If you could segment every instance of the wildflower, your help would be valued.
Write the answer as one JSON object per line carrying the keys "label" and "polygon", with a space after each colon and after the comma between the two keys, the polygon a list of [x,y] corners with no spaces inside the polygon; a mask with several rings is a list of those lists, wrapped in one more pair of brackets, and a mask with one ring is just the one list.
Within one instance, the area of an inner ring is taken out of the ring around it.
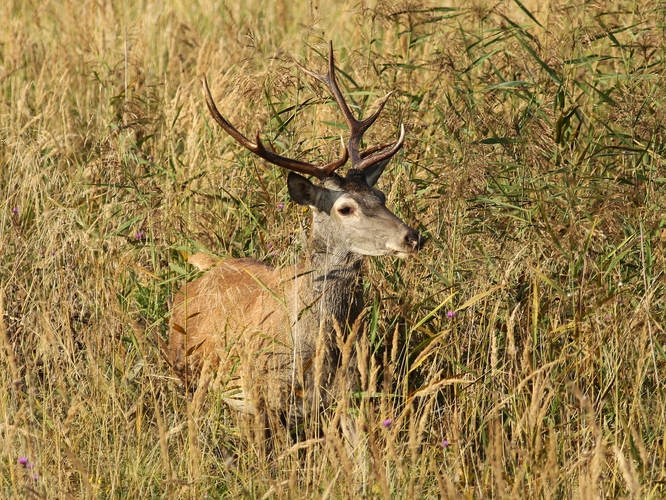
{"label": "wildflower", "polygon": [[457,316],[457,312],[452,310],[448,310],[450,311],[447,311],[446,316],[448,319],[453,319]]}
{"label": "wildflower", "polygon": [[39,475],[35,473],[36,474],[33,474],[32,478],[34,481],[38,481],[39,479]]}
{"label": "wildflower", "polygon": [[390,427],[392,425],[393,421],[393,420],[389,418],[382,420],[382,426],[386,428]]}
{"label": "wildflower", "polygon": [[283,203],[279,203],[277,206],[278,211],[279,210],[283,210],[284,209],[284,205]]}
{"label": "wildflower", "polygon": [[29,460],[27,457],[23,456],[22,456],[18,458],[18,463],[21,465],[25,466],[29,464]]}
{"label": "wildflower", "polygon": [[13,207],[12,209],[12,213],[15,215],[17,215],[19,212],[19,208],[17,207]]}
{"label": "wildflower", "polygon": [[142,231],[138,231],[135,236],[136,241],[137,240],[141,240],[145,237],[145,233]]}
{"label": "wildflower", "polygon": [[272,243],[268,242],[270,243],[267,243],[267,248],[270,249],[273,247]]}
{"label": "wildflower", "polygon": [[443,440],[442,440],[441,444],[444,449],[448,449],[448,448],[450,445],[449,441],[445,439]]}

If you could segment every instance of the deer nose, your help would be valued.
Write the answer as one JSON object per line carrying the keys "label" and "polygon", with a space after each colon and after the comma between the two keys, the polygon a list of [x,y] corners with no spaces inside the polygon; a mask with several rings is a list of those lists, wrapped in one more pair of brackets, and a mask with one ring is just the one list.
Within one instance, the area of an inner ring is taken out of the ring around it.
{"label": "deer nose", "polygon": [[415,230],[409,227],[408,230],[404,237],[404,241],[405,245],[413,251],[418,251],[421,247],[421,238],[419,233]]}

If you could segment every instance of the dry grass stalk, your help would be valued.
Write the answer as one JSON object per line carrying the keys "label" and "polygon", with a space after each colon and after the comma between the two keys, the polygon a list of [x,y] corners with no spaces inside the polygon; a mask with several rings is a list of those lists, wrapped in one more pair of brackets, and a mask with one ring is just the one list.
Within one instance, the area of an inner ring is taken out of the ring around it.
{"label": "dry grass stalk", "polygon": [[545,473],[541,475],[541,480],[540,488],[543,493],[546,500],[553,498],[558,485],[559,470],[559,466],[557,458],[557,436],[551,424],[549,429],[548,452],[545,468]]}
{"label": "dry grass stalk", "polygon": [[614,446],[613,449],[617,462],[619,468],[626,485],[629,492],[629,498],[640,498],[640,482],[633,463],[627,460],[619,447]]}
{"label": "dry grass stalk", "polygon": [[4,320],[5,315],[4,300],[4,290],[0,289],[0,338],[7,362],[11,372],[14,385],[20,385],[21,379],[19,371],[16,363],[16,359],[12,345],[7,335],[7,331]]}
{"label": "dry grass stalk", "polygon": [[507,493],[507,485],[504,478],[503,464],[504,462],[504,447],[503,443],[504,439],[501,422],[499,416],[495,415],[490,421],[488,426],[489,440],[489,445],[487,450],[487,454],[490,467],[492,471],[493,480],[496,490],[496,495],[500,498],[504,498]]}

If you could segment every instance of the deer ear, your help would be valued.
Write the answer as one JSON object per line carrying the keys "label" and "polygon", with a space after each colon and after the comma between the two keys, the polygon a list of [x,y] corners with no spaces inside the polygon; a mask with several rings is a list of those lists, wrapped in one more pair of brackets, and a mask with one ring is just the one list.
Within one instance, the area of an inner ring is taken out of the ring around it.
{"label": "deer ear", "polygon": [[293,172],[289,172],[287,182],[289,193],[293,201],[301,205],[312,206],[316,206],[317,196],[317,192],[320,188],[311,183],[309,180],[302,176]]}
{"label": "deer ear", "polygon": [[382,174],[385,168],[389,164],[390,158],[379,162],[367,168],[363,171],[366,182],[372,188]]}

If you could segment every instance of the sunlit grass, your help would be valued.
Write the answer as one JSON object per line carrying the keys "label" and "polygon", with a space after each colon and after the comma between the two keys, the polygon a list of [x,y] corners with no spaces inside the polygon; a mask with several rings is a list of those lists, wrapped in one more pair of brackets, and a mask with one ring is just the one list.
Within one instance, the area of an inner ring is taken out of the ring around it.
{"label": "sunlit grass", "polygon": [[[437,7],[426,2],[245,2],[148,2],[5,2],[1,4],[0,57],[0,257],[0,496],[8,498],[231,498],[246,497],[533,498],[664,497],[666,466],[664,243],[666,239],[664,63],[666,10],[647,0],[588,3],[509,1]],[[309,214],[288,200],[284,172],[251,156],[216,127],[206,112],[198,78],[205,73],[221,112],[249,136],[258,128],[279,152],[315,162],[338,155],[341,117],[327,93],[297,70],[292,60],[322,69],[329,39],[334,43],[342,88],[363,115],[388,91],[395,91],[367,143],[392,140],[401,122],[407,124],[407,142],[380,182],[392,210],[429,239],[423,253],[408,262],[378,257],[367,262],[367,318],[358,340],[362,384],[350,408],[364,432],[353,451],[329,424],[334,412],[296,435],[277,435],[269,447],[251,420],[238,418],[213,391],[199,400],[186,395],[161,357],[156,338],[165,338],[170,296],[194,272],[182,256],[199,249],[225,257],[253,256],[283,266],[297,259],[306,243]]]}

